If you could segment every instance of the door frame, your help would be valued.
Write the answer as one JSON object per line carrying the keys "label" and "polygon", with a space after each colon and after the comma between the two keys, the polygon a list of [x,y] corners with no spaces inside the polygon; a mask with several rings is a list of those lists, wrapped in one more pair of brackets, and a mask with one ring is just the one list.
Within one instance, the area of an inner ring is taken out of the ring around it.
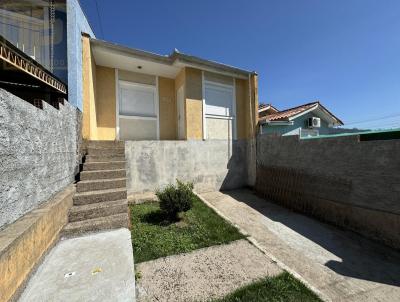
{"label": "door frame", "polygon": [[[185,101],[184,92],[184,85],[181,85],[177,90],[177,98],[176,96],[177,102],[177,138],[180,140],[184,140],[186,135],[185,122],[186,117],[185,116],[185,112],[184,99]],[[182,96],[183,97],[179,98],[179,94],[180,90],[182,92]],[[180,114],[181,110],[183,111],[183,115],[180,120]]]}

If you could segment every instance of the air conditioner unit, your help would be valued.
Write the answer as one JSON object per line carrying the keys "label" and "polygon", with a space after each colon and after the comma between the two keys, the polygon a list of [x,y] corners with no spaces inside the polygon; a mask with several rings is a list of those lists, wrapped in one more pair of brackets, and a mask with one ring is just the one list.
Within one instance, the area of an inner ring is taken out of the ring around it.
{"label": "air conditioner unit", "polygon": [[309,119],[308,117],[307,124],[308,128],[320,128],[321,126],[321,119],[316,117],[310,117]]}

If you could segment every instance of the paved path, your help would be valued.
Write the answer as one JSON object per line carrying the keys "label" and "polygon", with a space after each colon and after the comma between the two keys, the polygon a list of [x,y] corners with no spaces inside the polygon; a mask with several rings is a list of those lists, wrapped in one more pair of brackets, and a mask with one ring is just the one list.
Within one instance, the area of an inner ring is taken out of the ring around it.
{"label": "paved path", "polygon": [[215,192],[200,194],[203,198],[225,217],[238,226],[256,240],[261,248],[274,259],[302,277],[305,282],[318,291],[322,298],[329,301],[400,301],[400,253],[363,238],[351,232],[344,231],[313,219],[290,211],[284,208],[256,197],[251,191],[244,190],[223,193]]}
{"label": "paved path", "polygon": [[137,282],[138,292],[138,301],[205,301],[224,296],[238,288],[258,279],[268,276],[275,276],[283,271],[268,257],[246,240],[238,240],[229,244],[200,249],[190,253],[166,257],[138,264],[136,270],[141,272],[142,278]]}
{"label": "paved path", "polygon": [[135,285],[133,257],[130,232],[127,228],[111,231],[61,241],[51,250],[29,282],[19,301],[24,302],[42,302],[105,301],[135,301]]}

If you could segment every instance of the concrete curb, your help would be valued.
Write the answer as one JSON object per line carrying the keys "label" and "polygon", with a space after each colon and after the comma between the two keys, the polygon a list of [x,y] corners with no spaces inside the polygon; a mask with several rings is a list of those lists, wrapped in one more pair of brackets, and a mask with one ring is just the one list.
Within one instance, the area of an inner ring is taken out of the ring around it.
{"label": "concrete curb", "polygon": [[324,301],[331,302],[332,300],[325,295],[311,284],[304,278],[294,270],[278,259],[273,255],[268,252],[263,246],[258,243],[258,241],[249,234],[238,225],[234,223],[225,215],[219,210],[211,204],[198,193],[194,192],[197,197],[213,210],[220,216],[227,221],[237,228],[242,235],[246,236],[245,240],[246,239],[253,245],[272,260],[274,262],[282,269],[288,272],[307,286],[311,290],[316,294]]}

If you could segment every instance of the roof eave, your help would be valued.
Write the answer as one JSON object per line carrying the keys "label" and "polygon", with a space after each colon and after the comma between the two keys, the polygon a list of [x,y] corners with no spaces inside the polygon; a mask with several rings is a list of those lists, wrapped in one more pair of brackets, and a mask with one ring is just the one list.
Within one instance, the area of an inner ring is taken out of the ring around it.
{"label": "roof eave", "polygon": [[91,44],[95,47],[102,47],[123,55],[128,55],[158,63],[166,64],[171,66],[179,62],[185,65],[189,65],[201,69],[210,69],[216,72],[224,72],[241,77],[247,77],[250,75],[257,75],[256,71],[249,71],[224,64],[208,60],[203,59],[193,56],[174,51],[171,55],[165,56],[146,51],[128,47],[114,43],[113,43],[98,39],[92,38],[90,40]]}

